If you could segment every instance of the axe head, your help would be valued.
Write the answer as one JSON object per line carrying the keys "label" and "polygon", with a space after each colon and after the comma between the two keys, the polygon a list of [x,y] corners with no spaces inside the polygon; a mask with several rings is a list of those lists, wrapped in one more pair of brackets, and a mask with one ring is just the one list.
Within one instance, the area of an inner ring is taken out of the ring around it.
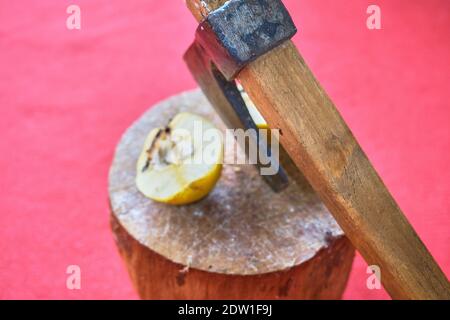
{"label": "axe head", "polygon": [[[230,0],[224,5],[211,13],[202,21],[197,29],[194,43],[189,48],[184,58],[192,74],[206,96],[228,128],[247,130],[248,146],[242,146],[246,152],[247,158],[255,158],[249,151],[258,149],[256,165],[262,173],[268,164],[278,170],[261,175],[274,191],[282,191],[288,184],[288,178],[284,170],[279,163],[279,156],[269,145],[268,141],[257,127],[249,112],[240,90],[237,86],[235,79],[239,72],[248,64],[291,38],[297,31],[288,12],[280,0]],[[261,155],[265,155],[266,159],[261,159]],[[279,141],[271,141],[272,144]]]}

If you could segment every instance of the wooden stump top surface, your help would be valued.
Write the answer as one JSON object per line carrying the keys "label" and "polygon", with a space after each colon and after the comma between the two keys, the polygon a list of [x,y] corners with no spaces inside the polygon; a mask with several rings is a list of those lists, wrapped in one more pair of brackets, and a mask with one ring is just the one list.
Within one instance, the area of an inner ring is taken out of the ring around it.
{"label": "wooden stump top surface", "polygon": [[195,204],[177,207],[158,203],[146,198],[136,189],[135,182],[136,162],[148,132],[153,128],[163,126],[177,113],[185,111],[196,113],[210,119],[220,128],[225,128],[199,89],[178,95],[161,102],[150,109],[127,130],[117,147],[113,162],[109,173],[109,195],[112,212],[129,234],[142,244],[173,262],[192,268],[218,273],[245,275],[268,273],[290,268],[309,260],[336,238],[343,237],[343,233],[331,215],[307,183],[301,184],[291,183],[287,189],[280,193],[274,193],[264,182],[255,168],[250,165],[224,165],[222,175],[216,187],[206,198]]}

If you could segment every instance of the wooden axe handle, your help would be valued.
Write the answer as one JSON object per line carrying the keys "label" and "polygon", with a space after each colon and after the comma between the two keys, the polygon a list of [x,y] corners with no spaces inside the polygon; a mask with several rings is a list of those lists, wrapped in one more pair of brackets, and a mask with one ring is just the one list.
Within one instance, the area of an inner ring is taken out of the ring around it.
{"label": "wooden axe handle", "polygon": [[[377,265],[381,272],[381,281],[393,299],[450,299],[450,286],[448,280],[415,232],[390,194],[342,118],[333,103],[317,81],[292,42],[289,41],[253,62],[241,71],[238,77],[242,85],[256,105],[271,128],[281,128],[280,141],[291,157],[296,165],[303,173],[354,245],[369,265]],[[214,10],[224,4],[227,0],[186,0],[188,6],[198,21]]]}

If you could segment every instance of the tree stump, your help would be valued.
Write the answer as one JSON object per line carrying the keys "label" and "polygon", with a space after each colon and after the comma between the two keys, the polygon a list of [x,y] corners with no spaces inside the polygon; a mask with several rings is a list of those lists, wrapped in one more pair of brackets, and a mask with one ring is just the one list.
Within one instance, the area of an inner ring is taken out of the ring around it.
{"label": "tree stump", "polygon": [[127,130],[117,147],[109,175],[109,191],[112,229],[121,255],[125,262],[133,284],[142,299],[340,299],[345,288],[354,256],[354,249],[328,211],[300,173],[295,173],[295,179],[291,179],[289,187],[280,193],[274,193],[259,175],[258,171],[251,165],[224,165],[222,176],[213,191],[204,199],[197,203],[185,206],[173,206],[157,203],[144,197],[135,186],[136,162],[148,132],[153,128],[163,126],[177,113],[187,111],[201,115],[211,120],[220,128],[224,126],[200,91],[196,90],[175,96],[156,105],[148,111]]}

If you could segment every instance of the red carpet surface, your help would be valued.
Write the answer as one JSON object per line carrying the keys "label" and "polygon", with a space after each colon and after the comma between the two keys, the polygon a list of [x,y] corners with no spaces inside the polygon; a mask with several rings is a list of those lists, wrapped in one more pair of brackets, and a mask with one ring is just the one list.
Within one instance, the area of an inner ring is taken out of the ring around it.
{"label": "red carpet surface", "polygon": [[[35,0],[31,1],[1,1],[0,6],[0,171],[0,298],[51,299],[133,299],[137,298],[114,244],[109,227],[107,176],[115,145],[126,128],[151,105],[171,95],[194,88],[195,84],[181,58],[193,38],[196,23],[181,0],[160,1],[154,0],[74,0],[70,1]],[[446,274],[450,275],[450,151],[449,125],[450,113],[450,2],[446,0],[347,1],[343,0],[285,0],[299,30],[294,40],[314,73],[330,95],[403,211]],[[389,299],[384,290],[369,290],[366,286],[366,263],[358,256],[355,261],[344,299]],[[74,264],[81,267],[81,290],[67,290],[66,285],[66,267]],[[366,26],[368,4],[377,4],[381,9],[382,30],[368,30]],[[66,29],[67,6],[76,3],[81,9],[81,30]]]}

